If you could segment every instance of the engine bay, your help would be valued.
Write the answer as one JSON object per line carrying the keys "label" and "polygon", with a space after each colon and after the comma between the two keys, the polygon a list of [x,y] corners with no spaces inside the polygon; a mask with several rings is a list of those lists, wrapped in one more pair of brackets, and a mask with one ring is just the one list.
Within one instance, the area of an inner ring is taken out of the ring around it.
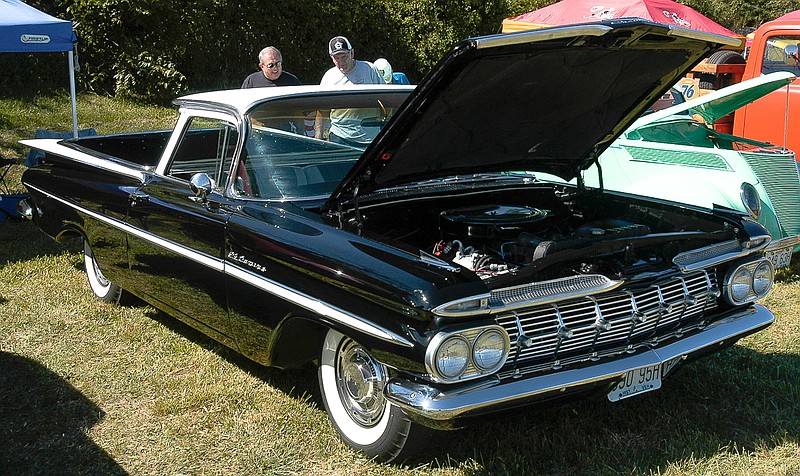
{"label": "engine bay", "polygon": [[[442,237],[433,247],[432,254],[453,262],[474,272],[484,279],[510,272],[562,251],[573,250],[589,247],[595,242],[647,236],[651,233],[650,228],[645,225],[617,219],[608,219],[587,222],[574,229],[559,226],[558,218],[553,211],[524,206],[512,206],[492,204],[445,210],[439,213],[439,227]],[[661,261],[657,256],[649,254],[643,263],[640,258],[632,260],[630,255],[624,257],[623,262],[615,263],[614,269],[598,269],[599,264],[582,263],[577,272],[584,273],[602,272],[616,274],[627,271],[634,265],[640,267],[656,264]]]}
{"label": "engine bay", "polygon": [[516,276],[536,274],[536,280],[552,279],[579,274],[601,274],[617,279],[672,266],[672,258],[678,253],[703,246],[724,238],[721,234],[733,237],[736,233],[705,215],[690,215],[646,202],[638,202],[595,191],[578,191],[573,188],[539,184],[535,187],[470,194],[458,198],[451,194],[446,197],[420,200],[417,207],[406,201],[362,208],[365,228],[406,244],[473,272],[489,284],[504,285]]}

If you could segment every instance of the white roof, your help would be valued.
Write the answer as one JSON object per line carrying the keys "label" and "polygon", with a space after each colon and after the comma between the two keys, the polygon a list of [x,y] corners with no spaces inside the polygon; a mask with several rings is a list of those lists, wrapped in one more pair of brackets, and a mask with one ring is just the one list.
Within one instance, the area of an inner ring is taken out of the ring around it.
{"label": "white roof", "polygon": [[189,101],[228,106],[237,110],[240,114],[244,114],[255,104],[263,101],[293,96],[297,96],[336,92],[357,91],[389,92],[402,90],[409,91],[413,90],[415,86],[389,85],[370,85],[324,86],[316,85],[267,87],[243,89],[222,90],[198,93],[181,97],[175,100],[175,104],[182,104]]}

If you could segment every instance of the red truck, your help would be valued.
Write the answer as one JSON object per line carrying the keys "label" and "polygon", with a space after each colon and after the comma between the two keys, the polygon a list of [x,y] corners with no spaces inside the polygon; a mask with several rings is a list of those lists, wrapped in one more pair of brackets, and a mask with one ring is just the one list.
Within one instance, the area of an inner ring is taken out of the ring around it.
{"label": "red truck", "polygon": [[799,77],[786,87],[773,92],[762,98],[741,108],[725,121],[714,124],[717,130],[740,136],[772,143],[796,151],[800,151],[800,64],[798,52],[800,48],[800,9],[762,25],[755,31],[744,55],[734,51],[722,50],[713,54],[693,71],[693,77],[682,82],[681,86],[688,98],[710,89],[717,89],[733,83],[777,71],[789,71]]}

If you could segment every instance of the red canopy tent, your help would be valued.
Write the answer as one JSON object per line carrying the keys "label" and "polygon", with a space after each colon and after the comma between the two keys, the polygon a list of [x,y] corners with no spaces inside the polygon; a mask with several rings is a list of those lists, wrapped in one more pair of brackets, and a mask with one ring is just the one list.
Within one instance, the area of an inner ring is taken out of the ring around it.
{"label": "red canopy tent", "polygon": [[572,24],[627,17],[638,17],[664,24],[671,25],[734,37],[742,36],[720,25],[689,7],[670,0],[564,0],[546,7],[514,17],[504,19],[502,27],[503,33],[560,25]]}

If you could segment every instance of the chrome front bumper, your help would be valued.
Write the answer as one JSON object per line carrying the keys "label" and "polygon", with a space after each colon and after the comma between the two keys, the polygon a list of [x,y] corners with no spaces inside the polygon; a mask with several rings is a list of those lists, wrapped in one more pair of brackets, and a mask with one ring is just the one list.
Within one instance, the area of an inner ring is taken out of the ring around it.
{"label": "chrome front bumper", "polygon": [[619,382],[628,371],[643,367],[687,358],[730,344],[740,338],[769,326],[774,320],[774,315],[760,304],[742,310],[708,326],[700,332],[673,343],[625,357],[580,368],[503,382],[497,379],[443,389],[398,378],[389,381],[385,389],[386,398],[412,416],[418,416],[423,419],[439,421],[453,420],[460,417],[477,415],[541,400],[595,386]]}
{"label": "chrome front bumper", "polygon": [[793,235],[780,239],[776,240],[772,240],[766,248],[764,252],[767,252],[789,247],[795,247],[800,244],[800,235]]}

